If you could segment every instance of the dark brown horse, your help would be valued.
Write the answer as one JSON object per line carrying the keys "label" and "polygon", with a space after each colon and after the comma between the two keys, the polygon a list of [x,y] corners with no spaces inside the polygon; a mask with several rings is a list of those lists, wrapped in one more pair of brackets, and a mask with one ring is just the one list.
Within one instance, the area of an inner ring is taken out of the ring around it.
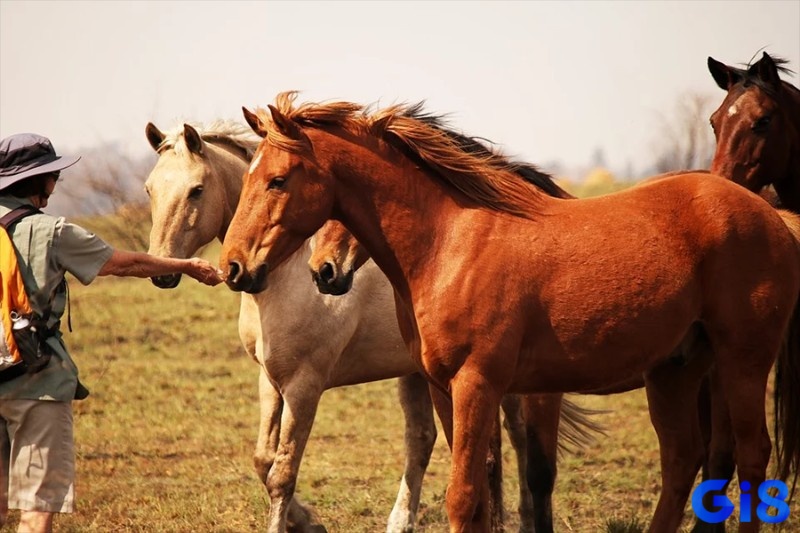
{"label": "dark brown horse", "polygon": [[[765,416],[765,394],[769,372],[777,356],[796,363],[798,341],[784,343],[800,290],[800,222],[787,212],[777,212],[751,193],[725,179],[691,173],[659,180],[615,194],[587,200],[566,200],[550,197],[514,175],[513,163],[498,154],[482,157],[459,149],[451,140],[397,106],[371,113],[352,103],[307,104],[294,108],[292,94],[282,94],[268,113],[246,114],[264,138],[245,180],[241,200],[223,245],[221,258],[230,288],[254,293],[264,289],[269,273],[330,218],[340,219],[370,254],[394,286],[402,336],[429,381],[449,400],[436,403],[444,428],[451,436],[453,458],[446,502],[452,531],[486,531],[488,523],[485,501],[485,460],[492,423],[505,393],[584,392],[606,388],[643,375],[661,451],[662,489],[650,531],[676,532],[703,455],[696,406],[699,384],[712,362],[716,363],[735,438],[739,479],[758,487],[765,478],[771,447]],[[700,339],[711,348],[678,367],[671,357],[677,346]],[[780,410],[778,440],[798,436],[800,412]],[[786,399],[800,395],[800,364],[775,383]],[[780,471],[785,476],[800,457],[800,442],[783,440]],[[759,531],[759,522],[740,523],[741,532]]]}
{"label": "dark brown horse", "polygon": [[[711,172],[729,179],[764,197],[771,203],[791,209],[796,212],[800,211],[800,90],[780,79],[781,72],[787,72],[785,60],[772,57],[764,51],[760,60],[743,68],[726,65],[709,57],[708,68],[719,87],[726,91],[726,96],[710,120],[717,141],[717,145],[711,168]],[[708,461],[704,465],[704,479],[732,479],[735,468],[733,439],[725,405],[717,402],[712,405],[709,413],[715,428],[715,434],[709,445]],[[724,532],[724,524],[702,526],[699,522],[695,531]],[[711,385],[718,379],[712,369]],[[771,185],[775,192],[767,188]]]}
{"label": "dark brown horse", "polygon": [[780,79],[780,73],[786,71],[785,60],[771,57],[765,51],[759,61],[745,68],[729,66],[708,57],[708,67],[718,86],[728,93],[710,119],[718,143],[711,168],[712,173],[728,178],[757,193],[769,185],[774,187],[781,206],[800,213],[800,90],[789,83]]}

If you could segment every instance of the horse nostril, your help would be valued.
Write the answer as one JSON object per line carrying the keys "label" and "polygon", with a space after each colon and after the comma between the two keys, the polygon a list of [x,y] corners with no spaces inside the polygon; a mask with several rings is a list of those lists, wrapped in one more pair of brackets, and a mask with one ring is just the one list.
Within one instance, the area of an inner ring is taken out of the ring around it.
{"label": "horse nostril", "polygon": [[241,264],[236,261],[230,261],[228,265],[229,267],[229,271],[227,279],[231,282],[236,283],[241,275],[242,271]]}
{"label": "horse nostril", "polygon": [[333,281],[335,274],[334,268],[332,264],[326,261],[319,269],[319,275],[322,280],[326,283],[330,283]]}

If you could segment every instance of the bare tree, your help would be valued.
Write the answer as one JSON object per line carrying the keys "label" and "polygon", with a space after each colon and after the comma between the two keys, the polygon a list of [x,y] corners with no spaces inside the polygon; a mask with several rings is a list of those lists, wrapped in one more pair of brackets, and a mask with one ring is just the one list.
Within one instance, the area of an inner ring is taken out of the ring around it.
{"label": "bare tree", "polygon": [[700,169],[709,168],[715,149],[715,140],[709,124],[709,118],[713,110],[714,101],[710,95],[687,93],[679,97],[672,115],[660,115],[661,126],[658,130],[658,138],[654,140],[655,154],[653,165],[657,173],[679,170]]}

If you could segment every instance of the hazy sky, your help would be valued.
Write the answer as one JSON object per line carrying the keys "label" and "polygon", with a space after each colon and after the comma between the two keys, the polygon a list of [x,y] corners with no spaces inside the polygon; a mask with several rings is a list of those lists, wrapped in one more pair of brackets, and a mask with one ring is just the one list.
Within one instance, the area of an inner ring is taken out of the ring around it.
{"label": "hazy sky", "polygon": [[[711,94],[716,106],[723,96],[706,69],[708,55],[728,64],[746,63],[761,49],[788,59],[793,70],[800,70],[800,1],[555,2],[213,2],[30,1],[0,0],[0,136],[29,130],[50,136],[58,151],[67,152],[107,142],[120,142],[132,155],[149,149],[143,133],[148,120],[165,130],[183,120],[206,122],[218,118],[241,119],[241,107],[266,106],[280,90],[300,89],[300,100],[347,100],[366,104],[426,101],[429,111],[451,114],[450,125],[468,134],[486,137],[531,162],[546,165],[557,160],[569,168],[588,164],[597,148],[602,147],[612,167],[641,169],[651,164],[661,118],[673,112],[682,94]],[[799,86],[797,73],[785,79]]]}

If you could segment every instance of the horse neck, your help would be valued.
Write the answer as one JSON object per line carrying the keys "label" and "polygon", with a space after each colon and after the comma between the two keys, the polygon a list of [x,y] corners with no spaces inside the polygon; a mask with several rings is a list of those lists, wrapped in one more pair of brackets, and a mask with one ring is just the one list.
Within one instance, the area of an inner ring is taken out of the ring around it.
{"label": "horse neck", "polygon": [[792,131],[787,132],[790,142],[790,153],[784,174],[775,178],[774,186],[784,206],[796,212],[800,212],[800,90],[784,80],[780,104],[785,110],[789,120],[787,125]]}
{"label": "horse neck", "polygon": [[320,162],[322,167],[335,177],[336,196],[334,204],[334,218],[339,219],[364,247],[403,298],[407,301],[411,290],[409,284],[429,266],[436,264],[435,254],[443,237],[449,235],[447,227],[453,227],[459,216],[465,214],[461,197],[428,175],[417,165],[383,145],[369,147],[346,137],[323,132],[332,147],[324,152],[330,155],[331,161]]}
{"label": "horse neck", "polygon": [[222,242],[238,205],[239,198],[242,187],[242,178],[247,168],[249,161],[236,152],[228,149],[223,145],[213,145],[209,143],[212,148],[216,176],[221,182],[223,193],[222,203],[223,217],[221,226],[217,237]]}

